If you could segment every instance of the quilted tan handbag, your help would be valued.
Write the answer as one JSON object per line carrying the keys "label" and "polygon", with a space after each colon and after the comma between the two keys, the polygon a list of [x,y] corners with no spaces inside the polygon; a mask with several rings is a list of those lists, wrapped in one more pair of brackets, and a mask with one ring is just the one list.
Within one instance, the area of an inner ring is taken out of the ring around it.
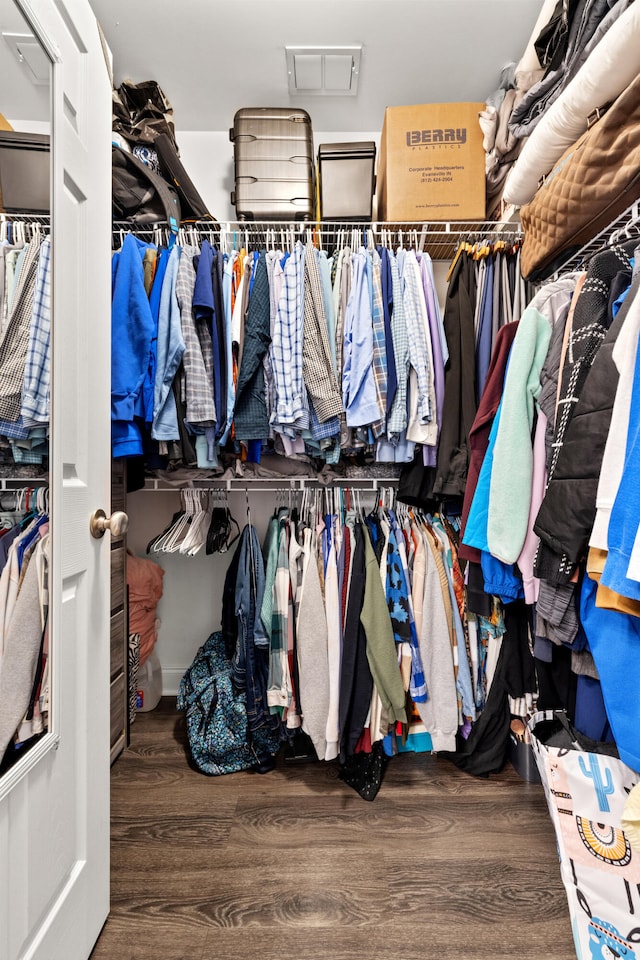
{"label": "quilted tan handbag", "polygon": [[521,259],[522,274],[528,281],[545,279],[582,246],[594,237],[640,196],[640,73],[600,118],[563,155],[539,188],[532,201],[521,208],[521,221],[525,236]]}

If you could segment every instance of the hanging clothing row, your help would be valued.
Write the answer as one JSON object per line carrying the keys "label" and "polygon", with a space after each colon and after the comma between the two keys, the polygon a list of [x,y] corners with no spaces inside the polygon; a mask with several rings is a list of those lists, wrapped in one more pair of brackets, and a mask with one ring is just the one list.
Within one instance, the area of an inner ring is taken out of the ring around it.
{"label": "hanging clothing row", "polygon": [[[505,628],[498,601],[488,617],[467,617],[462,574],[458,559],[458,520],[445,514],[424,514],[393,503],[393,494],[384,494],[372,511],[364,513],[345,491],[344,508],[325,514],[329,492],[305,490],[301,507],[277,506],[270,520],[262,549],[249,517],[228,570],[223,591],[222,626],[227,650],[232,654],[236,684],[246,693],[251,729],[266,727],[286,741],[301,728],[310,738],[319,760],[347,759],[379,748],[390,755],[402,749],[456,751],[459,730],[463,743],[486,706],[500,657]],[[532,686],[524,668],[518,681],[513,673],[510,689],[516,697]],[[504,691],[502,667],[499,688]]]}
{"label": "hanging clothing row", "polygon": [[[470,401],[464,417],[471,417],[464,449],[444,484],[439,475],[431,489],[419,488],[408,475],[400,485],[399,497],[413,503],[428,502],[436,486],[463,495],[461,559],[467,562],[467,591],[469,610],[486,613],[492,597],[498,596],[511,614],[520,612],[524,631],[529,620],[537,675],[539,709],[564,707],[580,731],[594,740],[615,739],[621,758],[635,770],[640,770],[637,731],[640,720],[640,619],[640,570],[637,561],[637,402],[640,392],[637,367],[640,302],[634,242],[604,248],[589,261],[585,272],[568,274],[540,288],[519,318],[499,329],[477,411]],[[459,331],[474,329],[469,308],[456,314]],[[460,292],[472,274],[469,264],[458,272],[457,288]],[[464,384],[469,399],[474,378]],[[448,309],[456,290],[449,289]]]}
{"label": "hanging clothing row", "polygon": [[[185,464],[218,473],[238,459],[259,463],[277,454],[322,468],[348,459],[389,464],[409,463],[417,450],[424,464],[435,466],[439,434],[446,416],[444,400],[445,370],[450,350],[437,299],[431,258],[418,249],[340,246],[329,255],[311,242],[316,233],[284,249],[278,246],[285,237],[273,232],[268,249],[220,251],[205,238],[199,246],[177,243],[164,249],[128,234],[113,258],[112,429],[114,457],[144,456],[148,469]],[[478,350],[481,363],[501,323],[510,320],[522,299],[521,283],[516,283],[518,249],[501,242],[461,254],[476,272]],[[193,241],[188,230],[180,239]]]}
{"label": "hanging clothing row", "polygon": [[490,244],[475,244],[461,243],[450,266],[444,312],[444,331],[449,350],[449,359],[445,369],[442,406],[443,413],[436,459],[428,462],[419,451],[412,464],[404,467],[401,476],[401,498],[411,502],[423,502],[444,497],[463,497],[465,488],[468,453],[468,437],[486,381],[491,357],[501,329],[519,316],[532,295],[532,287],[523,281],[519,270],[520,250],[518,245],[510,246],[501,241]]}
{"label": "hanging clothing row", "polygon": [[48,442],[50,407],[50,342],[51,320],[50,265],[51,261],[50,238],[44,234],[49,227],[39,221],[10,220],[3,216],[0,220],[0,467],[4,475],[18,476],[21,472],[34,476],[34,466],[46,472],[48,463]]}
{"label": "hanging clothing row", "polygon": [[27,746],[48,729],[49,699],[49,677],[48,590],[50,553],[48,487],[3,492],[0,496],[0,768],[3,772],[21,756]]}

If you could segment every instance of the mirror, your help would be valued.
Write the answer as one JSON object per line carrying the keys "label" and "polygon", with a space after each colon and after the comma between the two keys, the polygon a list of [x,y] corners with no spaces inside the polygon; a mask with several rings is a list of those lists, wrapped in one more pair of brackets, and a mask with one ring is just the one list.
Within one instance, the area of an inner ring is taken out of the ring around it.
{"label": "mirror", "polygon": [[50,661],[48,621],[49,537],[48,499],[51,310],[50,301],[50,204],[51,62],[17,5],[3,2],[0,15],[0,665],[0,785],[13,778],[31,750],[49,731]]}

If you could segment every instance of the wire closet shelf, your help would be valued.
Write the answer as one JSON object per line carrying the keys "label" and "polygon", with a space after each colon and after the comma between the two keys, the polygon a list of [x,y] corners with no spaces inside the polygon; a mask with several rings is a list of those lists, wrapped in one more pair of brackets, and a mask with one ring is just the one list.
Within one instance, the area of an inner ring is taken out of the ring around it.
{"label": "wire closet shelf", "polygon": [[567,257],[553,274],[552,278],[556,279],[562,275],[583,268],[592,256],[605,247],[637,238],[640,243],[640,199],[633,202],[627,209],[589,241],[573,251],[569,251]]}
{"label": "wire closet shelf", "polygon": [[[428,253],[433,260],[452,260],[459,243],[501,240],[512,243],[522,240],[522,231],[518,222],[502,221],[358,222],[330,221],[213,221],[205,220],[182,224],[181,235],[185,242],[205,237],[223,250],[246,248],[290,248],[297,240],[314,243],[322,249],[331,251],[342,246],[379,245],[412,247]],[[170,233],[166,223],[134,226],[126,221],[117,221],[113,224],[114,244],[118,244],[127,232],[134,232],[137,236],[155,242],[166,242]]]}

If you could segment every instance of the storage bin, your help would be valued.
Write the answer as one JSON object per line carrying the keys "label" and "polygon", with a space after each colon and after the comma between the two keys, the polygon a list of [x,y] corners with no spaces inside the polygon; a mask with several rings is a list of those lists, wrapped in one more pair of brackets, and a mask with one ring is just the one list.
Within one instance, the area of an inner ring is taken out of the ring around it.
{"label": "storage bin", "polygon": [[154,649],[143,665],[139,667],[137,688],[136,705],[138,711],[145,712],[152,710],[158,705],[162,694],[162,674],[161,665],[157,654]]}
{"label": "storage bin", "polygon": [[375,187],[375,163],[376,147],[373,141],[319,144],[318,160],[320,195],[320,215],[322,220],[370,222],[372,218],[372,204]]}
{"label": "storage bin", "polygon": [[521,739],[512,732],[509,733],[509,747],[508,756],[511,763],[522,780],[531,783],[542,783],[531,744],[528,740]]}
{"label": "storage bin", "polygon": [[9,213],[23,213],[48,214],[50,209],[50,141],[48,135],[1,130],[0,135],[0,210]]}

